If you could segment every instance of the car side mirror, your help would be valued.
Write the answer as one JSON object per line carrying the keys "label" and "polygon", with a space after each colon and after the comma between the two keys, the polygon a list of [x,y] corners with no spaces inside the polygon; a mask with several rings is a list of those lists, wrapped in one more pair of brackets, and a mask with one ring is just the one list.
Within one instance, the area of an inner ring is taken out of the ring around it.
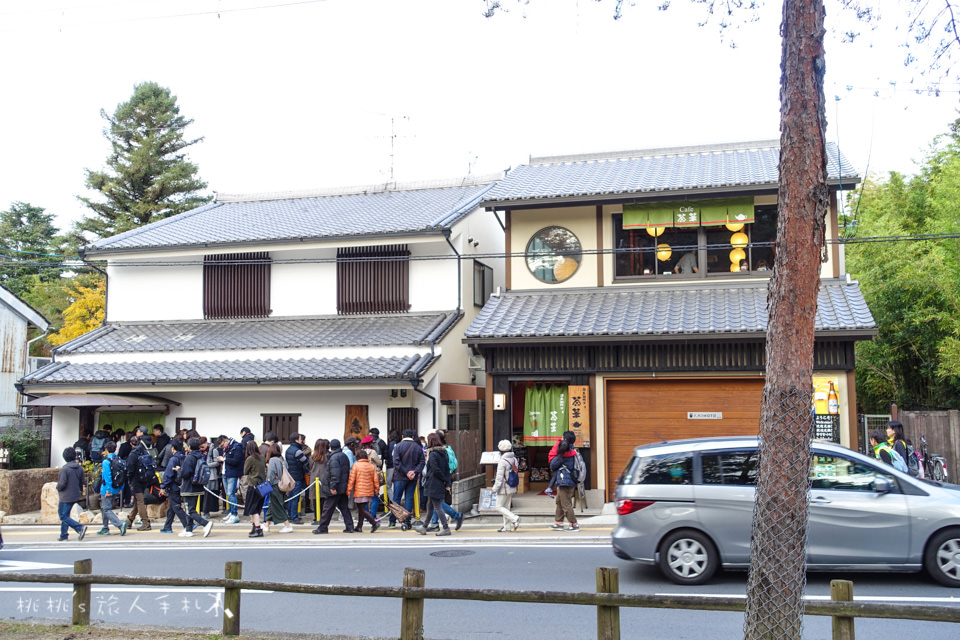
{"label": "car side mirror", "polygon": [[874,491],[878,493],[889,493],[893,490],[893,486],[889,479],[885,477],[876,477],[872,484]]}
{"label": "car side mirror", "polygon": [[618,476],[614,481],[616,485],[620,485],[622,482],[622,475],[620,476]]}

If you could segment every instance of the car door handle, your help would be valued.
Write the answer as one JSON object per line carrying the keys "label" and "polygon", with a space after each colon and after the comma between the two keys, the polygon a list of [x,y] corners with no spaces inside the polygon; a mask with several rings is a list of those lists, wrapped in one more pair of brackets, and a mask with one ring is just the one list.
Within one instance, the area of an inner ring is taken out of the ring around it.
{"label": "car door handle", "polygon": [[811,499],[810,503],[818,505],[823,504],[829,504],[832,502],[831,501],[823,497],[815,497]]}

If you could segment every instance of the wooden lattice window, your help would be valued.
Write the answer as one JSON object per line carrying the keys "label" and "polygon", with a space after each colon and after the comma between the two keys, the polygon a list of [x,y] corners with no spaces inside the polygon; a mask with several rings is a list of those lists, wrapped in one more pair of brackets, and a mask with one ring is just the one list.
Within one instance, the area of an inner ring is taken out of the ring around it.
{"label": "wooden lattice window", "polygon": [[409,311],[409,261],[410,253],[406,245],[383,245],[385,246],[340,248],[337,255],[337,308],[339,314],[353,314],[403,312]]}
{"label": "wooden lattice window", "polygon": [[268,252],[251,252],[246,253],[209,255],[204,257],[203,276],[203,309],[205,318],[241,318],[268,317],[270,313],[270,258]]}
{"label": "wooden lattice window", "polygon": [[300,414],[261,414],[263,422],[263,428],[262,437],[271,432],[278,438],[278,442],[283,443],[288,443],[291,435],[299,432],[298,426]]}

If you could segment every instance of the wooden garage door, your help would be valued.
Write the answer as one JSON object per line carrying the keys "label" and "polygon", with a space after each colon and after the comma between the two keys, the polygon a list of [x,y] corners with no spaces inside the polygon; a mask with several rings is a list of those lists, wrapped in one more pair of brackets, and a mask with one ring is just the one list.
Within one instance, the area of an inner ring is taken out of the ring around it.
{"label": "wooden garage door", "polygon": [[[760,378],[701,378],[694,379],[607,380],[605,385],[607,456],[607,488],[609,498],[613,496],[614,481],[621,473],[637,445],[665,440],[726,435],[756,435],[759,431],[760,410],[764,380]],[[722,419],[688,419],[688,412],[709,412],[722,414]]]}

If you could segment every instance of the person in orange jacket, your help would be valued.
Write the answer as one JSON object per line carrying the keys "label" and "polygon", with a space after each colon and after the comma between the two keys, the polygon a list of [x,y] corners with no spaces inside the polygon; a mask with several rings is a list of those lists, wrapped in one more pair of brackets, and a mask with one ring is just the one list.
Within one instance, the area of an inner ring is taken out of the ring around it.
{"label": "person in orange jacket", "polygon": [[371,524],[371,534],[379,528],[379,522],[367,509],[367,505],[379,491],[379,474],[377,469],[369,460],[367,453],[364,449],[358,449],[356,455],[357,461],[350,470],[348,482],[347,495],[352,496],[357,509],[357,522],[356,531],[361,533],[364,519],[368,520]]}

